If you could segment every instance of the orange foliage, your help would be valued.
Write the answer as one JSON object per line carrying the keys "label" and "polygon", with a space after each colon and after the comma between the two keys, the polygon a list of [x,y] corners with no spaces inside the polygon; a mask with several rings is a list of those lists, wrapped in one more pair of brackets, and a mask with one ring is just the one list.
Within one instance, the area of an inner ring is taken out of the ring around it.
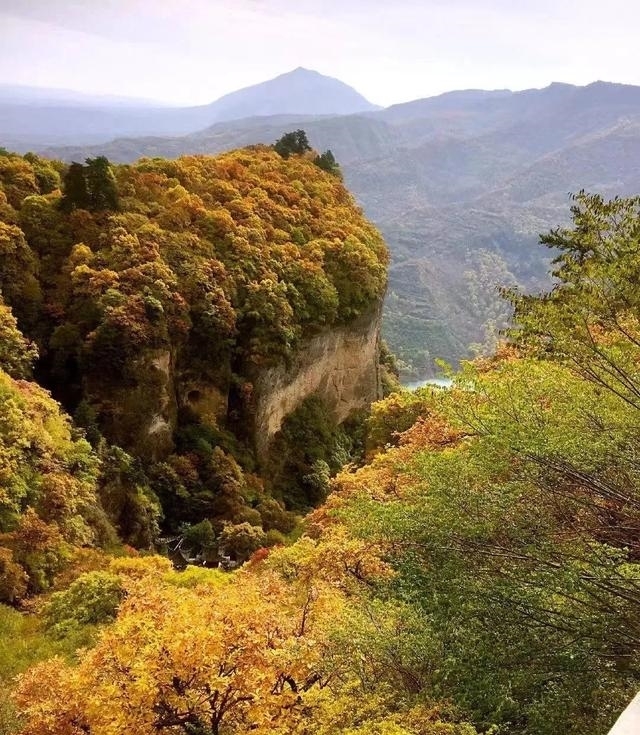
{"label": "orange foliage", "polygon": [[288,733],[303,715],[306,693],[323,683],[321,667],[327,632],[341,605],[339,596],[331,589],[318,586],[297,591],[286,586],[272,573],[257,575],[242,574],[235,583],[220,589],[161,587],[156,580],[143,584],[122,604],[117,621],[103,633],[95,648],[81,655],[78,667],[65,666],[58,658],[39,665],[21,677],[15,700],[25,716],[23,735],[77,735],[90,731],[94,735],[109,735],[127,732],[143,735],[166,732],[223,732]]}

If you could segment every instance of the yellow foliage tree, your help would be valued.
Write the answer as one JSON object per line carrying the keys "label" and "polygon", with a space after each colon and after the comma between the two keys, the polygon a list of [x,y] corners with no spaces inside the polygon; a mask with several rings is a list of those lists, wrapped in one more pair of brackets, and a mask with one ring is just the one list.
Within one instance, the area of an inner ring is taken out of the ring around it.
{"label": "yellow foliage tree", "polygon": [[312,688],[326,684],[320,669],[330,624],[342,604],[339,596],[329,587],[315,586],[298,596],[276,574],[239,574],[237,582],[220,590],[204,587],[189,589],[160,585],[154,575],[124,602],[116,623],[104,632],[95,648],[83,654],[76,668],[55,659],[35,667],[21,678],[15,700],[25,716],[24,735],[73,735],[90,732],[94,735],[112,735],[127,732],[143,735],[161,732],[217,735],[221,733],[288,733],[304,714],[305,698]]}

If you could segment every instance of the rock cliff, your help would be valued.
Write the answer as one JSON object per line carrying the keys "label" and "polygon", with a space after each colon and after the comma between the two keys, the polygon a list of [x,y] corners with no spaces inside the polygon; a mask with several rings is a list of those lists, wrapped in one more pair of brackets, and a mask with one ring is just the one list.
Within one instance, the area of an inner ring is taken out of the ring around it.
{"label": "rock cliff", "polygon": [[[381,397],[379,354],[382,302],[378,302],[373,308],[348,324],[328,328],[301,343],[291,359],[260,371],[249,377],[252,387],[251,398],[242,397],[241,415],[250,417],[246,438],[253,446],[259,463],[266,459],[271,441],[288,415],[310,396],[319,396],[338,425]],[[167,351],[150,353],[140,370],[140,380],[136,388],[130,386],[112,397],[113,404],[119,407],[114,413],[111,433],[124,445],[135,448],[137,454],[158,459],[172,450],[172,437],[177,425],[177,406],[188,407],[204,425],[225,429],[233,424],[233,412],[238,409],[231,397],[232,382],[228,379],[212,383],[205,379],[184,381],[174,370],[175,358]],[[136,397],[137,411],[127,404],[132,394]],[[143,392],[146,400],[139,398]]]}
{"label": "rock cliff", "polygon": [[[250,404],[242,406],[242,415],[252,417],[247,438],[260,462],[266,458],[271,441],[286,418],[306,399],[314,395],[319,396],[330,412],[333,419],[339,424],[356,412],[366,408],[381,397],[379,354],[382,303],[349,324],[328,328],[302,342],[291,360],[255,373],[250,379],[253,387]],[[137,388],[129,388],[116,402],[119,406],[112,433],[126,445],[126,435],[139,437],[135,443],[136,453],[157,459],[171,451],[171,438],[176,427],[177,413],[176,406],[188,407],[206,425],[222,428],[232,423],[233,402],[230,398],[231,381],[215,384],[206,380],[185,382],[177,378],[172,367],[174,361],[168,352],[149,354],[147,370],[141,370],[141,381]],[[124,405],[131,395],[135,396],[136,411]],[[145,393],[145,400],[140,400],[140,393]]]}
{"label": "rock cliff", "polygon": [[381,398],[380,368],[378,359],[381,321],[381,304],[350,324],[326,330],[306,341],[289,365],[280,364],[259,374],[254,385],[255,416],[254,439],[258,459],[263,460],[268,452],[269,444],[287,416],[291,413],[308,397],[316,395],[322,399],[337,423],[341,423],[352,414],[369,406],[372,402]]}

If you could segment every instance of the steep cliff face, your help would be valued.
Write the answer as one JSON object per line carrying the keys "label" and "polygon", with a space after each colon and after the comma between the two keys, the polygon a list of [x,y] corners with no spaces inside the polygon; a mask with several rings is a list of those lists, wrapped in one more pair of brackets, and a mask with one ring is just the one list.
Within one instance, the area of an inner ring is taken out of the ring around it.
{"label": "steep cliff face", "polygon": [[[381,397],[379,354],[382,301],[350,324],[328,328],[302,343],[291,360],[258,372],[252,378],[253,387],[251,405],[243,405],[243,413],[253,415],[252,427],[247,438],[254,447],[259,462],[267,457],[270,443],[288,416],[310,396],[319,396],[335,422],[339,424]],[[185,380],[174,370],[175,358],[169,351],[151,351],[148,355],[140,359],[139,381],[125,390],[114,391],[110,398],[110,433],[140,456],[158,459],[170,453],[174,447],[172,438],[177,427],[178,406],[189,409],[205,425],[221,429],[231,423],[230,410],[229,381]]]}
{"label": "steep cliff face", "polygon": [[101,429],[112,442],[141,457],[153,460],[161,459],[173,450],[173,434],[177,425],[177,399],[175,367],[175,357],[168,348],[143,351],[132,365],[127,382],[106,382],[97,371],[84,379],[84,396],[98,407],[97,418]]}
{"label": "steep cliff face", "polygon": [[374,309],[347,325],[326,330],[307,341],[297,353],[289,366],[282,364],[262,372],[255,381],[255,426],[254,433],[256,453],[260,461],[267,456],[270,443],[285,419],[308,397],[316,395],[322,399],[337,423],[341,423],[355,412],[365,408],[381,397],[380,369],[378,360],[381,320],[381,303]]}

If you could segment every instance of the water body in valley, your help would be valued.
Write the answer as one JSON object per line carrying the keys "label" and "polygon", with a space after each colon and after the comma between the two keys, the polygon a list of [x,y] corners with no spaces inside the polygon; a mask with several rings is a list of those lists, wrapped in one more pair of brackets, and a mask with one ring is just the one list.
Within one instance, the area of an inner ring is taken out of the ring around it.
{"label": "water body in valley", "polygon": [[453,381],[451,379],[442,377],[431,378],[405,383],[402,387],[408,390],[414,390],[426,386],[437,386],[443,388],[447,388],[451,386]]}

